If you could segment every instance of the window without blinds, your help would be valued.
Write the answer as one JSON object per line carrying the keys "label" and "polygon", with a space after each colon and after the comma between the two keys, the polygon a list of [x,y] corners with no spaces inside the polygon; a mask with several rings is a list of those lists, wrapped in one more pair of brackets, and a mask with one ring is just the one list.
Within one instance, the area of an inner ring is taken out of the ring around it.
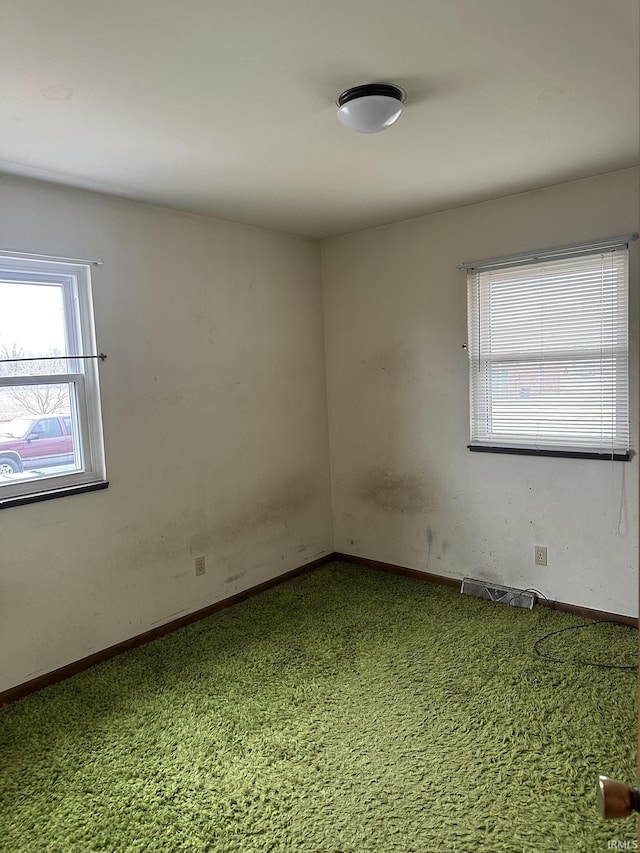
{"label": "window without blinds", "polygon": [[539,262],[468,271],[468,308],[470,373],[471,449],[489,448],[593,454],[616,458],[629,458],[628,355],[628,250],[626,245],[614,249],[570,257],[558,257]]}
{"label": "window without blinds", "polygon": [[83,263],[63,262],[53,258],[0,255],[0,507],[37,496],[67,492],[75,487],[85,490],[106,485],[98,373],[89,266]]}

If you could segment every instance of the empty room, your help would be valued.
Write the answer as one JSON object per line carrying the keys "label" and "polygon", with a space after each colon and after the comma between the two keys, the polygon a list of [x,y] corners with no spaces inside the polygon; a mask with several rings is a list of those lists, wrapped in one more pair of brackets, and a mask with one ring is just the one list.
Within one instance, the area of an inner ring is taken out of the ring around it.
{"label": "empty room", "polygon": [[405,0],[396,3],[215,0],[96,2],[27,0],[4,5],[0,99],[0,851],[65,853],[543,853],[637,849],[638,469],[638,276],[640,216],[640,11],[637,0]]}

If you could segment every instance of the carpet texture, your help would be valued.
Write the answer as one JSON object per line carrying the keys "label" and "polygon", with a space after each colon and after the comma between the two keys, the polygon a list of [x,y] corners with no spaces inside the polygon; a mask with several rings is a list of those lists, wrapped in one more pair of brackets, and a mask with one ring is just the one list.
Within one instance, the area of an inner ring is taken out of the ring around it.
{"label": "carpet texture", "polygon": [[551,637],[540,649],[569,662],[552,664],[533,655],[533,643],[545,633],[585,621],[538,607],[529,612],[463,596],[442,586],[333,563],[18,702],[0,713],[0,850],[82,853],[93,851],[210,851],[214,853],[507,853],[604,852],[609,842],[635,839],[635,821],[604,822],[597,815],[593,788],[599,772],[632,782],[635,778],[636,688],[634,672],[588,668],[575,659],[635,664],[637,636],[625,627],[605,625]]}

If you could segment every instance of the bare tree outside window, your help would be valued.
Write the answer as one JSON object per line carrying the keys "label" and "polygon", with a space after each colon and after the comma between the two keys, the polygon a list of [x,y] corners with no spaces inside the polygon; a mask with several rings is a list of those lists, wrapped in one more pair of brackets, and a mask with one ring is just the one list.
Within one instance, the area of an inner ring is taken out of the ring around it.
{"label": "bare tree outside window", "polygon": [[[66,384],[45,384],[30,386],[10,386],[5,389],[8,396],[27,414],[35,415],[68,413],[69,403],[68,388]],[[53,360],[15,361],[15,359],[31,359],[35,355],[14,343],[10,345],[0,345],[0,376],[33,376],[66,373],[65,361],[59,349],[50,349],[43,354],[48,358]]]}

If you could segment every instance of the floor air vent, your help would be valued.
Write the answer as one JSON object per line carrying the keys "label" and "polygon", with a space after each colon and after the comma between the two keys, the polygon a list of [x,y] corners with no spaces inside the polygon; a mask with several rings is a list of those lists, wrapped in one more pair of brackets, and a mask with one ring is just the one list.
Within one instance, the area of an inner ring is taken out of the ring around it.
{"label": "floor air vent", "polygon": [[534,593],[470,578],[464,578],[461,587],[461,593],[493,601],[512,606],[521,607],[527,609],[532,609],[536,599],[536,595]]}

